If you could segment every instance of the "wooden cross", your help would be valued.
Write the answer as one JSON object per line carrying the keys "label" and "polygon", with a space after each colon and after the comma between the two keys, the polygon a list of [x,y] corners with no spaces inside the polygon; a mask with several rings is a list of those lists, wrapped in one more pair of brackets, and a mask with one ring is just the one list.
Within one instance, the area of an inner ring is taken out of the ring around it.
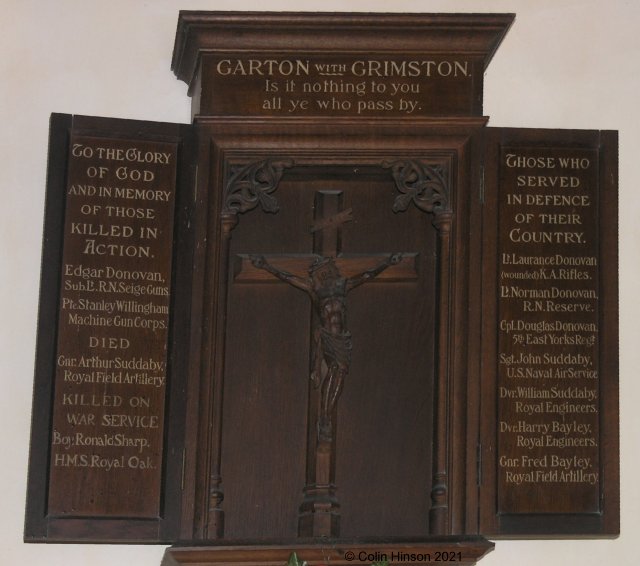
{"label": "wooden cross", "polygon": [[281,280],[308,293],[314,304],[312,332],[313,349],[310,376],[314,387],[309,387],[309,399],[306,483],[299,515],[299,537],[339,536],[339,504],[336,496],[335,473],[335,458],[337,402],[350,365],[351,336],[346,327],[346,294],[355,287],[368,281],[409,281],[418,278],[415,266],[416,254],[370,254],[354,255],[342,254],[341,228],[344,223],[352,220],[352,209],[342,209],[342,191],[318,191],[315,196],[314,225],[310,228],[313,235],[313,254],[277,255],[244,255],[236,257],[235,282],[263,282]]}

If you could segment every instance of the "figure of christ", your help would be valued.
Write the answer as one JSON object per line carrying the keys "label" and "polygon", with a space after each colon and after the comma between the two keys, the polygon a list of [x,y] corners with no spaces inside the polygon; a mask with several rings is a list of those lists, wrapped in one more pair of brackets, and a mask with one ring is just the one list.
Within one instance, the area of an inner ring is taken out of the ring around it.
{"label": "figure of christ", "polygon": [[375,267],[348,278],[343,277],[333,258],[329,257],[318,257],[309,268],[307,278],[300,277],[273,266],[262,256],[255,255],[250,257],[253,266],[268,272],[277,278],[307,293],[310,297],[319,323],[313,333],[314,349],[312,359],[311,381],[320,392],[320,410],[318,420],[318,441],[330,442],[332,437],[332,414],[342,390],[350,366],[352,345],[351,334],[346,327],[346,296],[354,288],[373,279],[389,267],[398,264],[402,259],[402,254],[396,253],[391,255]]}

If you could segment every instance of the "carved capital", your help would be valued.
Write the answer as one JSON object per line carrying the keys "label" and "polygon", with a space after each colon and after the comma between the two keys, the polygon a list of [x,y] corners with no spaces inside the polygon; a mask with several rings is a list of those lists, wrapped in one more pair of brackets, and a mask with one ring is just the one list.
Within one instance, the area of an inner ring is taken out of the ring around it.
{"label": "carved capital", "polygon": [[284,159],[279,160],[268,159],[239,166],[232,166],[225,184],[222,217],[225,218],[249,211],[259,206],[266,212],[275,213],[279,210],[278,202],[272,194],[277,188],[285,168],[293,167],[293,161]]}
{"label": "carved capital", "polygon": [[384,162],[382,167],[390,169],[397,188],[401,194],[396,197],[393,206],[393,212],[405,212],[412,202],[420,210],[428,213],[432,213],[437,217],[443,214],[450,216],[451,211],[450,202],[450,191],[447,172],[444,166],[440,164],[429,165],[416,160],[407,160]]}

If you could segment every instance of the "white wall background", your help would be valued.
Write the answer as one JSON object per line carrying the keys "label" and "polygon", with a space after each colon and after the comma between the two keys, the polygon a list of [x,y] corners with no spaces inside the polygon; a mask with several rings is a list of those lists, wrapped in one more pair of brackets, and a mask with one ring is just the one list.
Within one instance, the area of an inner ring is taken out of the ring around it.
{"label": "white wall background", "polygon": [[640,95],[640,3],[632,0],[394,0],[270,0],[261,4],[247,0],[186,1],[170,0],[0,0],[0,332],[0,549],[0,564],[65,566],[121,564],[158,566],[164,549],[157,546],[67,545],[22,544],[45,181],[48,122],[50,112],[57,112],[188,123],[190,117],[186,86],[176,80],[169,69],[178,9],[442,12],[516,12],[517,20],[491,63],[485,81],[485,111],[494,126],[602,129],[620,130],[620,345],[622,488],[622,536],[616,540],[558,541],[502,541],[481,563],[485,566],[565,566],[638,563],[633,554],[640,519],[640,491],[638,487],[640,400],[640,302],[634,289],[640,277],[638,246],[640,239]]}

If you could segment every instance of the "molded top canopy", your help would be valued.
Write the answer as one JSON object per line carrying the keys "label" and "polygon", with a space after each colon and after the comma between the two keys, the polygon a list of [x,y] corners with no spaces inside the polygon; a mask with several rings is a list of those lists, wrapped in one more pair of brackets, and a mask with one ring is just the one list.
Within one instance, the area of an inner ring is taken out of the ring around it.
{"label": "molded top canopy", "polygon": [[[221,12],[181,11],[179,18],[171,67],[178,78],[189,85],[189,94],[194,97],[194,113],[221,115],[273,115],[278,111],[285,113],[288,100],[266,100],[265,93],[283,92],[286,80],[300,80],[287,84],[289,95],[322,95],[327,102],[335,101],[330,115],[368,115],[400,116],[404,106],[389,97],[411,92],[420,96],[414,98],[413,115],[480,115],[482,106],[482,78],[485,69],[515,18],[515,14],[416,14]],[[308,97],[307,108],[294,105],[290,113],[306,116],[322,114],[318,105],[319,97]],[[370,101],[369,105],[357,105],[358,97]],[[437,98],[451,98],[448,103],[433,103]],[[376,80],[376,84],[358,85],[358,81]],[[391,80],[399,85],[394,94]],[[400,79],[407,85],[400,87]],[[371,96],[384,93],[385,97]]]}

